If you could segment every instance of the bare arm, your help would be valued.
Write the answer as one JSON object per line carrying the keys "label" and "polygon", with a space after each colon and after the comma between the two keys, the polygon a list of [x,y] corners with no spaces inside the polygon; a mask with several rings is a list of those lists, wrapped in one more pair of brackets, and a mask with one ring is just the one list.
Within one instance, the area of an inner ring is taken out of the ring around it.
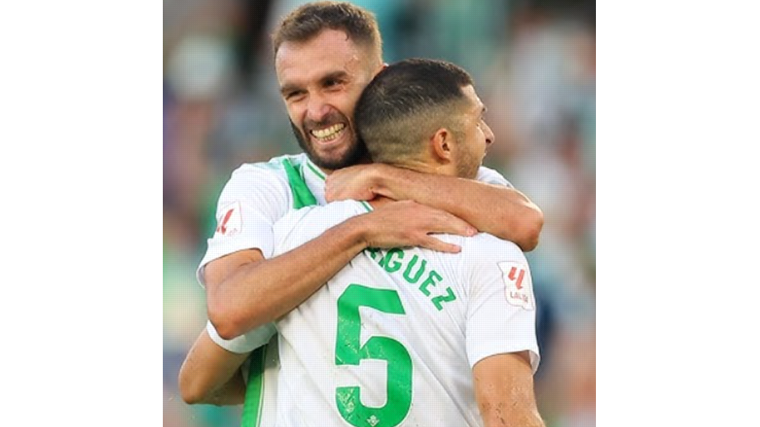
{"label": "bare arm", "polygon": [[459,247],[445,243],[429,235],[429,233],[448,233],[464,235],[472,235],[475,231],[470,225],[448,213],[412,202],[394,202],[377,209],[370,213],[352,218],[329,229],[320,236],[291,251],[265,261],[261,252],[256,249],[239,251],[210,262],[205,269],[205,276],[209,318],[222,338],[231,339],[261,325],[273,321],[287,313],[305,300],[366,247],[421,246],[441,251],[458,252]]}
{"label": "bare arm", "polygon": [[250,353],[240,354],[232,353],[222,348],[211,340],[205,328],[190,350],[180,370],[179,379],[179,386],[181,395],[184,401],[189,404],[195,404],[202,403],[218,405],[234,405],[244,403],[245,387],[240,367]]}
{"label": "bare arm", "polygon": [[528,351],[519,353],[499,354],[481,359],[473,368],[475,393],[481,415],[486,427],[520,426],[525,427],[545,427],[538,412],[534,395],[532,369],[528,359]]}
{"label": "bare arm", "polygon": [[362,200],[370,200],[378,194],[396,200],[411,200],[449,212],[472,224],[479,230],[515,243],[524,251],[531,251],[537,246],[543,223],[543,212],[523,194],[517,190],[505,187],[462,178],[422,173],[383,164],[372,164],[351,167],[336,171],[327,178],[326,198],[330,201],[351,198]]}

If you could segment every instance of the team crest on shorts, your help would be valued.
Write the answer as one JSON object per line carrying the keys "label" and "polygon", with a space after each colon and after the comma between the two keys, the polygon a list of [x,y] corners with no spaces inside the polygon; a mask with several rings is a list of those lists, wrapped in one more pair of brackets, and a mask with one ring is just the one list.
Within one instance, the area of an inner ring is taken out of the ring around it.
{"label": "team crest on shorts", "polygon": [[240,208],[240,202],[236,201],[229,204],[219,211],[224,212],[217,220],[218,225],[215,232],[216,235],[231,236],[238,234],[242,229],[242,218]]}
{"label": "team crest on shorts", "polygon": [[528,268],[525,264],[515,262],[505,261],[498,263],[505,285],[505,295],[508,302],[513,305],[521,307],[527,310],[535,310],[535,301],[533,296],[531,278]]}

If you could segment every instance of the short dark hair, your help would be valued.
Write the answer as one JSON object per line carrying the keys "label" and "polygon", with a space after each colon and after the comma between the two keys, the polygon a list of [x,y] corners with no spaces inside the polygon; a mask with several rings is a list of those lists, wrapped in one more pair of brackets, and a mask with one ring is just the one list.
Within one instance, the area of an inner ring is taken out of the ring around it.
{"label": "short dark hair", "polygon": [[375,16],[371,12],[350,3],[330,1],[323,1],[304,4],[284,17],[275,31],[272,35],[273,51],[275,56],[283,42],[305,42],[316,36],[325,29],[343,30],[351,40],[358,44],[363,44],[375,50],[379,58],[382,58],[382,40]]}
{"label": "short dark hair", "polygon": [[409,59],[392,64],[381,71],[365,89],[358,102],[355,112],[355,122],[360,137],[364,142],[374,162],[396,164],[401,163],[410,156],[415,156],[421,152],[423,142],[439,128],[446,127],[456,134],[461,131],[461,125],[456,114],[451,113],[466,108],[468,101],[462,89],[469,85],[473,85],[473,80],[467,71],[450,62],[427,59]]}

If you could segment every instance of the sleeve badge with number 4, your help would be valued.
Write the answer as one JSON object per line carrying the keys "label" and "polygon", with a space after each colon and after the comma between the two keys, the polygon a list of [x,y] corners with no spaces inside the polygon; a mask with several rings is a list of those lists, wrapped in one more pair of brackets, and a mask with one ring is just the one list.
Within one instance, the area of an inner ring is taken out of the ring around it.
{"label": "sleeve badge with number 4", "polygon": [[505,295],[508,302],[513,305],[521,307],[527,310],[535,310],[535,303],[532,290],[531,276],[527,266],[522,263],[505,261],[497,263],[502,273],[502,277],[505,283]]}
{"label": "sleeve badge with number 4", "polygon": [[223,213],[217,219],[217,227],[215,231],[215,236],[219,235],[224,236],[233,236],[241,232],[242,228],[242,217],[241,213],[240,202],[236,201],[226,205],[219,211]]}

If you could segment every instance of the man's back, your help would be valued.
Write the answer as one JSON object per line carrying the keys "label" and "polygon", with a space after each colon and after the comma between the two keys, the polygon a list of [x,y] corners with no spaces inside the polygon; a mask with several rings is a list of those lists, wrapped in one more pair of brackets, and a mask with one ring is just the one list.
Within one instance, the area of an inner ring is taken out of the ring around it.
{"label": "man's back", "polygon": [[[278,424],[285,426],[329,425],[386,426],[408,425],[465,426],[482,425],[473,387],[472,368],[479,360],[494,354],[530,350],[534,372],[539,361],[534,329],[535,307],[527,262],[517,246],[484,233],[471,238],[440,236],[444,240],[463,246],[460,254],[447,254],[416,248],[365,250],[306,301],[278,321],[282,369],[279,386]],[[315,237],[333,224],[371,209],[366,203],[341,202],[325,207],[294,212],[275,225],[275,253],[282,253]]]}

